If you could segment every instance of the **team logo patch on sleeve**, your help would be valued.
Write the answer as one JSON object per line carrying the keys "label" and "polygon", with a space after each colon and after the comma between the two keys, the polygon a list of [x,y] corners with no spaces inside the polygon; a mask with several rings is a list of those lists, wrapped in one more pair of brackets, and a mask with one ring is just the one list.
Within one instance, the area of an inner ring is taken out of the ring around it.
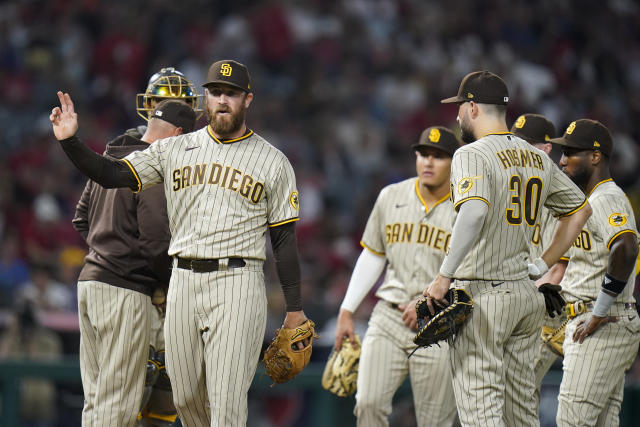
{"label": "team logo patch on sleeve", "polygon": [[458,182],[457,191],[460,195],[464,194],[471,190],[474,184],[474,180],[482,178],[482,176],[476,176],[472,177],[465,177],[463,178]]}
{"label": "team logo patch on sleeve", "polygon": [[290,195],[289,198],[289,202],[290,204],[296,211],[299,210],[299,198],[298,193],[297,191],[293,191]]}
{"label": "team logo patch on sleeve", "polygon": [[615,227],[620,226],[621,226],[627,223],[627,214],[619,213],[614,213],[609,216],[608,221],[610,225]]}

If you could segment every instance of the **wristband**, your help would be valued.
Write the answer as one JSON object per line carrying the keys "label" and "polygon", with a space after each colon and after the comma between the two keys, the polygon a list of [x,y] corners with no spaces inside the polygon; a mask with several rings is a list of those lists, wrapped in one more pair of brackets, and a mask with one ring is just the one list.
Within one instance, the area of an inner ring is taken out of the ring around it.
{"label": "wristband", "polygon": [[624,289],[626,285],[626,282],[618,280],[607,273],[605,273],[602,284],[602,288],[612,292],[617,295],[621,293]]}
{"label": "wristband", "polygon": [[608,294],[602,290],[600,291],[594,305],[593,311],[593,315],[600,317],[604,317],[608,316],[609,311],[616,298],[616,297],[612,296]]}

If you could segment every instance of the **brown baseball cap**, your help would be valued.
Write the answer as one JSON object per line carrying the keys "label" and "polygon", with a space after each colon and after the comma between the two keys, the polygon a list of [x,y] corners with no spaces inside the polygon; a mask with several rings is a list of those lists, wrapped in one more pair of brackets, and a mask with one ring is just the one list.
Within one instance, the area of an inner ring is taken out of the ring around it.
{"label": "brown baseball cap", "polygon": [[213,84],[226,84],[240,89],[246,92],[252,92],[250,77],[246,66],[245,65],[233,60],[222,60],[213,63],[208,70],[207,78],[207,82],[203,84],[203,88]]}
{"label": "brown baseball cap", "polygon": [[554,124],[542,115],[529,113],[519,116],[512,126],[511,131],[517,136],[532,144],[539,143],[548,143],[555,135],[555,128]]}
{"label": "brown baseball cap", "polygon": [[462,103],[470,101],[487,104],[507,105],[509,100],[508,91],[506,84],[500,77],[488,71],[477,71],[468,74],[464,77],[459,87],[457,96],[441,100],[441,103]]}
{"label": "brown baseball cap", "polygon": [[194,110],[184,102],[176,99],[167,99],[158,103],[151,117],[152,118],[160,119],[182,129],[183,133],[187,133],[192,132],[195,126],[196,118],[196,114]]}
{"label": "brown baseball cap", "polygon": [[598,121],[589,119],[580,119],[570,123],[562,137],[551,139],[550,142],[563,146],[574,148],[589,150],[597,150],[610,157],[613,147],[613,142],[609,130],[603,124]]}
{"label": "brown baseball cap", "polygon": [[445,127],[439,126],[433,126],[424,130],[421,135],[418,143],[411,146],[412,150],[417,151],[426,148],[435,148],[443,151],[453,157],[454,152],[461,146],[461,142],[451,130]]}

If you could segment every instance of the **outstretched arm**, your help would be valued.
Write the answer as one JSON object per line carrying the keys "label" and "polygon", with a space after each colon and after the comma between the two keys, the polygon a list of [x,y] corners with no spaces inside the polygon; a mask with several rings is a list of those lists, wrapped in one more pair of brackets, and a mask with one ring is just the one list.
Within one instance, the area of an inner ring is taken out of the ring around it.
{"label": "outstretched arm", "polygon": [[105,188],[129,187],[135,191],[139,191],[140,187],[135,175],[131,169],[125,162],[104,157],[85,146],[75,135],[78,129],[78,122],[73,103],[68,93],[59,92],[57,93],[61,106],[53,108],[50,118],[53,128],[54,135],[69,158],[82,173]]}

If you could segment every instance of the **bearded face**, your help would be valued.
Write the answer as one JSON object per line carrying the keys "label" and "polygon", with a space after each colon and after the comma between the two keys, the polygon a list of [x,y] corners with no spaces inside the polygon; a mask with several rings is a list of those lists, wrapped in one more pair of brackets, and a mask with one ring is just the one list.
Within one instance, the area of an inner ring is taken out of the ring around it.
{"label": "bearded face", "polygon": [[469,114],[468,113],[468,108],[463,111],[465,112],[461,111],[458,117],[458,122],[460,126],[461,130],[461,138],[463,142],[469,144],[475,141],[476,139],[473,132],[470,122]]}
{"label": "bearded face", "polygon": [[235,107],[230,104],[217,104],[212,107],[208,101],[207,106],[207,111],[211,128],[215,134],[223,138],[228,135],[232,135],[241,129],[245,121],[246,113],[246,109],[244,105],[244,95],[243,98],[243,102],[238,103]]}

